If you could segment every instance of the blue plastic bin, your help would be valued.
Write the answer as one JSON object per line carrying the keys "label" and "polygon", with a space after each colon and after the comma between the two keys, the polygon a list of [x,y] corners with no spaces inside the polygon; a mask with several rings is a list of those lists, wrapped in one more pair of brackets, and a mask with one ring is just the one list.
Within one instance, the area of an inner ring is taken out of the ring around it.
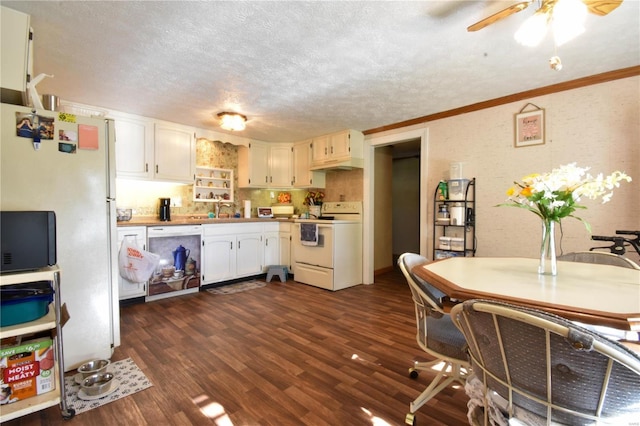
{"label": "blue plastic bin", "polygon": [[4,327],[36,320],[44,316],[48,313],[48,308],[54,297],[54,291],[48,281],[35,282],[4,286],[0,287],[0,326]]}

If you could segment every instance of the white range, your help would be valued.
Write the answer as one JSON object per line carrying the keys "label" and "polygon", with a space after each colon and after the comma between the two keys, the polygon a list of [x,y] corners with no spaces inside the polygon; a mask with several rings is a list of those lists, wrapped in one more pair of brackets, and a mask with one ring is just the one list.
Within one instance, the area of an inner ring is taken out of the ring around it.
{"label": "white range", "polygon": [[357,285],[362,283],[362,202],[325,202],[322,206],[320,218],[300,219],[295,220],[292,238],[293,254],[293,271],[295,281],[334,291]]}

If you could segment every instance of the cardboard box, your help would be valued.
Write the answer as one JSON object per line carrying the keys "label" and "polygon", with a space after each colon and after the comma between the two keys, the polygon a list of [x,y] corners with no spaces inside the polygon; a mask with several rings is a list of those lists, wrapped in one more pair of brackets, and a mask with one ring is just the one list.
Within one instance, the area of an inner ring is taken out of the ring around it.
{"label": "cardboard box", "polygon": [[0,349],[0,404],[11,403],[55,390],[55,376],[53,340],[48,337],[41,338],[22,342],[15,346],[4,347]]}

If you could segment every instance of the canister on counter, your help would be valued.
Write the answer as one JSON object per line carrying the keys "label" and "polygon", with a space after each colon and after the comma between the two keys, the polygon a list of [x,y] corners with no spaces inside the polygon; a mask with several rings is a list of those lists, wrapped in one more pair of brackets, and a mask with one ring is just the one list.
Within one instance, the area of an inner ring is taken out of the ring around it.
{"label": "canister on counter", "polygon": [[443,180],[439,182],[438,187],[438,198],[441,200],[447,200],[448,198],[448,186],[446,181]]}

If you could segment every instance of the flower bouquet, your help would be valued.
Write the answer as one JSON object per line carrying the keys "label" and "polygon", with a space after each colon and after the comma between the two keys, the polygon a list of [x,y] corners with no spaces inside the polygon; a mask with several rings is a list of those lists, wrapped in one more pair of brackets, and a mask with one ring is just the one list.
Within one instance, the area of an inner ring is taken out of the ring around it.
{"label": "flower bouquet", "polygon": [[321,207],[324,197],[324,193],[320,191],[309,191],[306,196],[303,204],[309,206],[309,215],[316,218],[320,217],[321,213]]}
{"label": "flower bouquet", "polygon": [[576,162],[559,167],[546,174],[532,174],[524,177],[507,191],[508,202],[497,205],[523,208],[536,214],[542,220],[543,232],[539,273],[546,273],[545,259],[549,258],[551,262],[551,275],[556,275],[555,249],[554,238],[554,223],[560,223],[562,218],[571,217],[583,222],[588,231],[592,231],[590,225],[580,217],[573,215],[577,209],[586,209],[584,205],[578,204],[583,196],[594,200],[601,197],[603,203],[609,202],[613,194],[613,189],[619,187],[621,181],[631,182],[632,178],[620,171],[616,171],[605,177],[601,173],[594,177],[586,172],[590,169],[576,166]]}
{"label": "flower bouquet", "polygon": [[319,191],[313,192],[314,191],[310,191],[305,195],[304,205],[321,205],[323,201],[325,195],[323,192]]}

